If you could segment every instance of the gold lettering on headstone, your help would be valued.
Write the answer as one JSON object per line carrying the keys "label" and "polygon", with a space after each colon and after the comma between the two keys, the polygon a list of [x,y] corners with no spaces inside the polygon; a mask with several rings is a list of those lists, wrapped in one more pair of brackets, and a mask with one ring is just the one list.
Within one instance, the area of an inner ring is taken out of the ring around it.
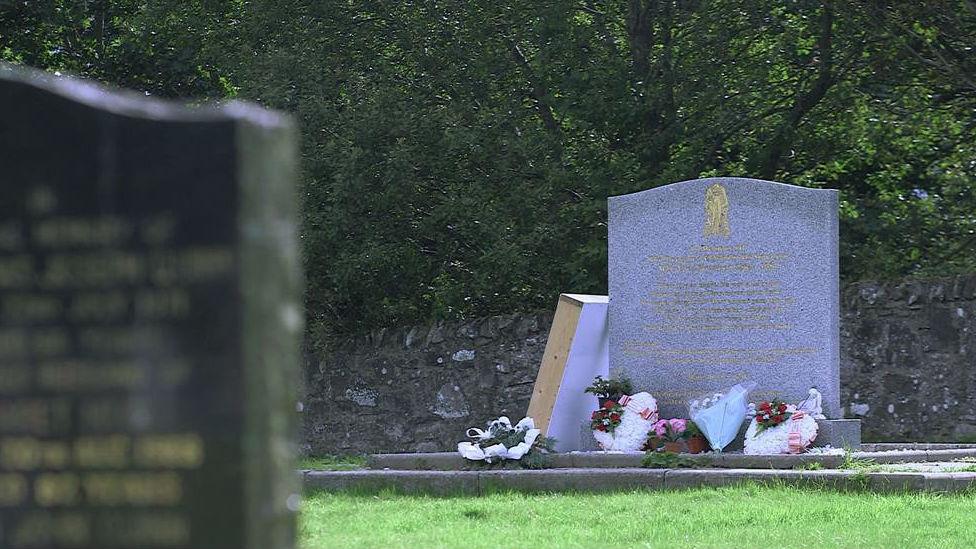
{"label": "gold lettering on headstone", "polygon": [[56,546],[61,547],[77,547],[89,545],[91,536],[90,520],[85,514],[76,512],[61,512],[35,511],[28,514],[12,527],[8,538],[10,547],[17,549],[22,548],[32,548]]}
{"label": "gold lettering on headstone", "polygon": [[55,320],[61,316],[62,308],[61,300],[54,296],[30,294],[7,294],[0,301],[0,313],[5,324],[18,323],[30,324]]}
{"label": "gold lettering on headstone", "polygon": [[50,327],[52,328],[34,329],[31,334],[30,345],[31,352],[38,358],[47,358],[67,354],[70,347],[70,339],[66,330],[59,327]]}
{"label": "gold lettering on headstone", "polygon": [[136,512],[101,513],[98,518],[97,529],[105,534],[104,542],[113,546],[164,547],[179,546],[188,543],[190,533],[189,522],[184,514],[180,513],[152,510],[154,511]]}
{"label": "gold lettering on headstone", "polygon": [[65,469],[70,463],[70,459],[71,453],[69,443],[62,441],[43,441],[41,445],[42,458],[43,466],[47,469]]}
{"label": "gold lettering on headstone", "polygon": [[96,215],[85,217],[58,213],[58,197],[49,189],[41,188],[32,193],[28,219],[0,220],[0,451],[0,508],[20,508],[16,519],[0,523],[0,547],[87,547],[95,542],[104,547],[184,547],[190,540],[190,521],[178,508],[187,496],[187,471],[200,468],[206,460],[204,438],[196,432],[152,433],[172,421],[156,398],[169,399],[173,387],[187,382],[196,367],[194,350],[182,342],[181,320],[193,316],[196,298],[234,278],[239,262],[233,245],[184,246],[177,239],[182,220],[173,213],[128,216]]}
{"label": "gold lettering on headstone", "polygon": [[[24,392],[29,387],[31,376],[31,370],[27,364],[7,364],[0,367],[0,395],[15,394]],[[0,335],[0,357],[4,357],[2,338]]]}
{"label": "gold lettering on headstone", "polygon": [[80,437],[74,441],[74,462],[77,466],[85,468],[123,468],[129,464],[129,451],[131,444],[131,439],[123,434],[97,437],[91,436]]}
{"label": "gold lettering on headstone", "polygon": [[183,288],[170,288],[161,290],[147,290],[137,293],[135,300],[135,313],[137,319],[176,319],[188,316],[190,312],[190,300],[189,295]]}
{"label": "gold lettering on headstone", "polygon": [[21,222],[15,221],[10,221],[0,224],[0,250],[5,251],[18,251],[23,248],[25,241],[23,234]]}
{"label": "gold lettering on headstone", "polygon": [[17,399],[0,401],[0,433],[6,434],[10,433],[27,434],[42,436],[51,432],[52,401],[41,399]]}
{"label": "gold lettering on headstone", "polygon": [[12,437],[10,438],[0,439],[0,465],[4,470],[21,471],[33,471],[39,469],[42,463],[41,443],[36,439],[29,437]]}
{"label": "gold lettering on headstone", "polygon": [[85,292],[73,294],[67,316],[68,320],[75,322],[107,322],[116,321],[125,317],[129,307],[130,298],[123,291],[109,291],[105,292]]}
{"label": "gold lettering on headstone", "polygon": [[114,246],[124,243],[133,233],[133,226],[125,220],[117,217],[106,216],[91,218],[60,216],[45,219],[34,224],[32,228],[32,239],[34,243],[46,248],[91,247],[107,247]]}
{"label": "gold lettering on headstone", "polygon": [[140,437],[135,440],[133,452],[133,461],[138,467],[153,468],[193,469],[202,465],[204,457],[203,440],[195,433],[182,433],[179,434],[151,435]]}
{"label": "gold lettering on headstone", "polygon": [[34,498],[36,503],[43,507],[74,505],[79,503],[80,495],[79,489],[80,483],[78,476],[73,473],[45,473],[38,476],[34,483]]}
{"label": "gold lettering on headstone", "polygon": [[40,285],[46,289],[57,289],[82,287],[107,287],[137,284],[144,281],[146,269],[146,258],[138,253],[123,251],[95,251],[82,253],[56,253],[47,255],[43,271],[40,276]]}
{"label": "gold lettering on headstone", "polygon": [[103,432],[118,429],[123,429],[127,423],[128,410],[126,399],[121,397],[94,397],[81,400],[79,404],[79,422],[82,430]]}
{"label": "gold lettering on headstone", "polygon": [[0,257],[0,289],[23,289],[28,288],[33,284],[34,276],[33,258],[30,255],[22,254],[18,255]]}
{"label": "gold lettering on headstone", "polygon": [[165,506],[179,504],[183,496],[183,487],[182,480],[178,474],[173,472],[130,472],[92,473],[85,474],[82,482],[87,503],[98,505],[142,505]]}
{"label": "gold lettering on headstone", "polygon": [[28,490],[28,483],[25,476],[18,474],[11,474],[0,474],[0,507],[5,507],[15,506],[21,503],[26,499]]}
{"label": "gold lettering on headstone", "polygon": [[177,224],[175,217],[171,214],[161,214],[148,219],[142,222],[140,226],[141,236],[142,242],[152,245],[160,245],[168,242],[174,237]]}
{"label": "gold lettering on headstone", "polygon": [[58,206],[58,198],[54,191],[49,187],[45,186],[38,186],[31,189],[27,195],[26,204],[26,209],[36,215],[41,215],[50,213]]}
{"label": "gold lettering on headstone", "polygon": [[60,391],[79,391],[97,389],[130,389],[146,385],[148,378],[148,369],[134,362],[118,361],[106,361],[62,360],[63,361],[42,362],[38,369],[38,383],[42,388]]}

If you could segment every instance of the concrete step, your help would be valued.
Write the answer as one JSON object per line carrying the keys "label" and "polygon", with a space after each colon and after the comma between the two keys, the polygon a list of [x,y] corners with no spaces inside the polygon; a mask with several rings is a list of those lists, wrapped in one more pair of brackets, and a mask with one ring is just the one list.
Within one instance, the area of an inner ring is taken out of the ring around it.
{"label": "concrete step", "polygon": [[303,486],[308,491],[322,490],[335,493],[373,494],[386,491],[405,494],[450,495],[479,495],[510,491],[534,493],[545,492],[609,492],[726,486],[744,483],[761,483],[832,489],[883,492],[923,491],[954,492],[976,489],[976,473],[875,472],[866,473],[849,470],[822,470],[808,471],[765,469],[649,469],[627,468],[569,468],[563,469],[528,470],[436,471],[397,470],[319,471],[301,471]]}
{"label": "concrete step", "polygon": [[[703,454],[679,454],[687,466],[702,468],[708,467],[746,469],[793,469],[817,463],[825,469],[838,468],[845,460],[845,455],[831,454],[768,455],[746,455],[739,453],[707,453]],[[374,454],[367,457],[367,467],[373,469],[451,471],[484,470],[484,464],[468,461],[455,452],[430,453]],[[851,457],[861,460],[870,460],[877,464],[941,461],[950,461],[965,457],[976,457],[976,445],[962,448],[908,449],[889,448],[882,451],[852,452]],[[575,452],[551,454],[550,468],[560,469],[571,468],[640,468],[644,453],[614,453],[598,452]]]}

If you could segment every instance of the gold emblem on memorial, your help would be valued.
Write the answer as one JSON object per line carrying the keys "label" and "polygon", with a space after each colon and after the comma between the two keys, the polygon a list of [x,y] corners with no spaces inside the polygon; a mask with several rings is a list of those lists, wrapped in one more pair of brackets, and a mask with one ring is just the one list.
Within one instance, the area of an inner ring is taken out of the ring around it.
{"label": "gold emblem on memorial", "polygon": [[730,234],[730,228],[728,219],[729,211],[729,203],[725,188],[719,184],[713,184],[707,188],[705,196],[705,215],[704,236],[719,236],[728,237]]}

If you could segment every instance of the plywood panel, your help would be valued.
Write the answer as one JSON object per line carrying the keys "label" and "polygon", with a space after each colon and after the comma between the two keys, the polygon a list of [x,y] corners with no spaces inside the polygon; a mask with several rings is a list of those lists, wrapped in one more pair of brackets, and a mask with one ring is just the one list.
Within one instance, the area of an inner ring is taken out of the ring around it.
{"label": "plywood panel", "polygon": [[536,427],[546,434],[558,394],[583,305],[580,301],[561,294],[547,341],[542,363],[539,370],[531,398],[527,415],[534,419]]}

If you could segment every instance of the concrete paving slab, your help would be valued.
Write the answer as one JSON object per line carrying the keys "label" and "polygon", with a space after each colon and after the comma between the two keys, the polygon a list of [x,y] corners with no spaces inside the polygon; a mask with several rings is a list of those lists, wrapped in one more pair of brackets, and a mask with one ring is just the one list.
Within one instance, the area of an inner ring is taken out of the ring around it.
{"label": "concrete paving slab", "polygon": [[308,490],[323,490],[331,492],[374,493],[386,491],[409,494],[454,495],[477,495],[507,491],[535,493],[544,492],[609,492],[727,486],[745,483],[773,483],[807,487],[879,492],[925,491],[944,492],[957,492],[976,489],[976,473],[867,472],[846,470],[713,469],[566,468],[542,470],[427,471],[368,470],[352,471],[309,471],[303,474],[304,487]]}
{"label": "concrete paving slab", "polygon": [[976,449],[976,444],[968,443],[936,443],[914,442],[889,442],[887,443],[862,443],[860,450],[870,452],[879,451],[902,450],[937,450],[960,449]]}
{"label": "concrete paving slab", "polygon": [[951,493],[956,492],[960,492],[969,490],[976,491],[976,473],[966,472],[964,473],[935,473],[925,474],[925,490],[927,491]]}
{"label": "concrete paving slab", "polygon": [[[732,452],[722,453],[709,452],[702,454],[680,454],[681,458],[687,465],[698,468],[787,469],[804,468],[815,462],[828,469],[840,467],[846,459],[842,454],[811,453],[796,455],[747,455]],[[464,459],[454,452],[403,454],[375,454],[368,457],[366,466],[371,469],[450,471],[470,470],[475,471],[485,470],[485,465]],[[876,464],[933,462],[954,460],[966,457],[976,457],[975,448],[894,449],[872,452],[853,452],[851,457],[861,460],[869,460]],[[640,467],[645,454],[638,452],[625,453],[596,451],[584,452],[559,453],[550,455],[550,468],[603,468]]]}
{"label": "concrete paving slab", "polygon": [[563,469],[506,471],[486,471],[480,473],[480,486],[483,494],[504,491],[533,492],[606,492],[648,489],[657,490],[663,488],[665,470],[625,468],[609,469],[605,468],[595,469],[574,469]]}
{"label": "concrete paving slab", "polygon": [[309,471],[304,476],[304,488],[308,490],[320,490],[330,492],[375,493],[390,491],[403,494],[460,495],[477,495],[480,493],[478,471],[446,471],[358,470],[356,471]]}

